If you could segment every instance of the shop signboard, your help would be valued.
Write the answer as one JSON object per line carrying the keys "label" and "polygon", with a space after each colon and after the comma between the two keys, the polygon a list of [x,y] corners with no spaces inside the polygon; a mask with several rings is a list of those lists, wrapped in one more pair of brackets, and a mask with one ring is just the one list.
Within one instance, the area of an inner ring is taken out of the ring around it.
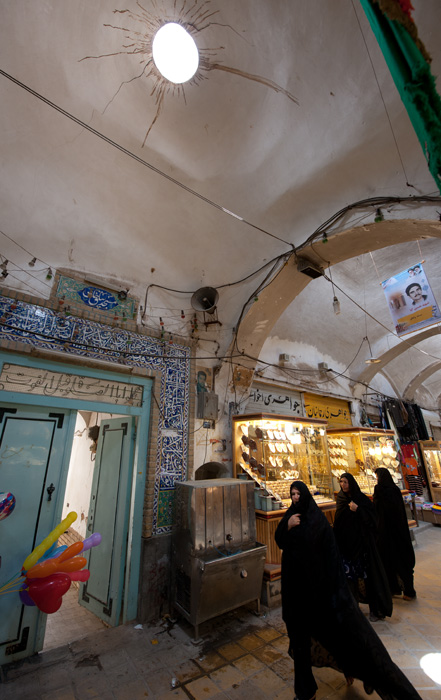
{"label": "shop signboard", "polygon": [[349,403],[343,400],[327,396],[323,396],[306,393],[304,394],[305,410],[305,415],[309,418],[327,420],[329,428],[348,427],[352,426],[352,423]]}
{"label": "shop signboard", "polygon": [[245,413],[273,413],[281,415],[294,416],[292,415],[300,416],[304,415],[302,396],[299,392],[287,390],[281,387],[262,385],[258,385],[254,383],[251,389],[249,398],[246,406]]}

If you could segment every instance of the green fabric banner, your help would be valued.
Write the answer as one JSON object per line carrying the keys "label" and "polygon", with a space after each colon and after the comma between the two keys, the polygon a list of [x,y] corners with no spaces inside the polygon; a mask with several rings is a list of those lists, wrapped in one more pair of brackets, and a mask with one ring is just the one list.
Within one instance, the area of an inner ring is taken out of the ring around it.
{"label": "green fabric banner", "polygon": [[426,158],[429,169],[441,194],[441,99],[436,89],[435,79],[431,72],[429,64],[404,25],[397,21],[389,19],[381,10],[376,0],[360,0],[386,61],[396,86],[408,113]]}

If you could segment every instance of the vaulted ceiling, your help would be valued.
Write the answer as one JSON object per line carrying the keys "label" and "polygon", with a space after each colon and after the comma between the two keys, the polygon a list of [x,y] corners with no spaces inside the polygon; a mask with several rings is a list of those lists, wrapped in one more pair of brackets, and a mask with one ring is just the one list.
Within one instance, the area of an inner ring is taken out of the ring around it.
{"label": "vaulted ceiling", "polygon": [[[314,353],[348,376],[369,383],[382,371],[378,386],[432,407],[439,404],[441,393],[441,352],[438,333],[406,337],[407,346],[397,340],[380,282],[422,259],[435,296],[441,304],[441,201],[424,154],[359,1],[241,0],[93,0],[18,0],[2,3],[0,81],[1,100],[0,121],[0,254],[9,261],[6,285],[45,297],[49,296],[48,267],[92,274],[120,284],[141,301],[143,325],[158,331],[160,316],[173,337],[191,336],[191,293],[205,285],[219,289],[218,324],[199,330],[201,361],[215,362],[227,353],[240,319],[239,350],[251,347],[255,325],[264,321],[258,351],[268,362],[278,361],[273,349],[288,347],[293,357],[314,348]],[[153,34],[165,19],[189,22],[202,58],[196,79],[178,89],[160,78],[149,61]],[[437,0],[414,0],[414,20],[432,60],[432,75],[441,74],[441,6]],[[334,290],[329,280],[298,277],[296,256],[304,254],[320,264],[336,285],[342,313],[332,314]],[[256,291],[291,266],[294,274],[285,294],[270,284],[261,297]],[[328,243],[310,236],[341,209],[343,213],[327,229]],[[367,346],[359,347],[366,336],[382,364],[366,367]],[[387,234],[388,221],[402,222],[404,236]],[[362,237],[335,237],[364,226]],[[381,197],[384,222],[373,224]]]}

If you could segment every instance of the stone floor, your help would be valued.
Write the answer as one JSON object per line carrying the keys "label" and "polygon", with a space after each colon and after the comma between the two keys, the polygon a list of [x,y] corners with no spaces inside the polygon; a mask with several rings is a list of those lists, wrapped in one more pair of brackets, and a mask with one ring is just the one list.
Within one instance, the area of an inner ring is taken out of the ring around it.
{"label": "stone floor", "polygon": [[106,624],[78,603],[78,589],[72,585],[70,589],[63,597],[62,607],[55,613],[47,616],[47,620],[43,651],[44,652],[57,647],[68,644],[92,633],[106,628]]}
{"label": "stone floor", "polygon": [[[279,607],[257,616],[252,609],[241,608],[200,626],[201,639],[196,644],[192,638],[192,628],[185,622],[164,618],[159,625],[137,627],[133,624],[115,628],[105,628],[95,620],[81,618],[80,629],[71,634],[68,645],[49,649],[57,641],[48,636],[45,651],[26,660],[0,668],[0,698],[4,700],[83,700],[91,698],[103,700],[174,699],[189,700],[293,700],[293,666],[287,652],[287,638]],[[430,526],[416,533],[416,584],[418,598],[411,602],[395,599],[393,616],[386,622],[372,623],[393,658],[418,690],[423,700],[441,700],[441,528]],[[342,675],[330,669],[314,669],[318,685],[317,700],[358,700],[378,697],[375,693],[367,697],[359,680],[348,689]],[[419,662],[431,657],[437,662],[438,684],[423,670]],[[84,628],[88,623],[99,628],[91,631]],[[87,634],[73,642],[73,636]]]}

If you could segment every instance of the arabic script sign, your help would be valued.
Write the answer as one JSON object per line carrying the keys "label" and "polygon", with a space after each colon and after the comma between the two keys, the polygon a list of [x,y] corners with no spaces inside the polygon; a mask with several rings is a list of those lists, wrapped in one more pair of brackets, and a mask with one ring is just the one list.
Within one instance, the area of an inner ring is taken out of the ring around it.
{"label": "arabic script sign", "polygon": [[265,412],[291,416],[294,415],[300,416],[304,415],[303,410],[302,398],[300,392],[281,392],[276,388],[272,389],[267,387],[263,388],[254,385],[251,390],[245,412],[248,413]]}
{"label": "arabic script sign", "polygon": [[305,413],[308,418],[320,419],[328,421],[328,427],[336,427],[351,426],[352,422],[349,405],[347,401],[305,393],[304,395],[305,407]]}
{"label": "arabic script sign", "polygon": [[88,377],[72,374],[54,372],[38,368],[27,367],[4,363],[0,376],[0,390],[30,394],[102,402],[121,405],[140,407],[142,403],[142,386],[129,384],[122,382],[109,381],[93,377]]}

